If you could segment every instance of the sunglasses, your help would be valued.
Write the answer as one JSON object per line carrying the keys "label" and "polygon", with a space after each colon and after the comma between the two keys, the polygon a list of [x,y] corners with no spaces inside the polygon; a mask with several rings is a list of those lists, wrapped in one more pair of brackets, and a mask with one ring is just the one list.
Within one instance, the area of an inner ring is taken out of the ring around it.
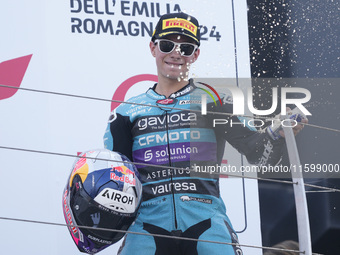
{"label": "sunglasses", "polygon": [[195,51],[198,47],[199,46],[191,43],[177,43],[170,40],[162,39],[157,39],[156,41],[155,39],[155,44],[157,44],[160,51],[167,54],[171,53],[175,48],[179,49],[180,54],[183,56],[188,57],[192,56]]}

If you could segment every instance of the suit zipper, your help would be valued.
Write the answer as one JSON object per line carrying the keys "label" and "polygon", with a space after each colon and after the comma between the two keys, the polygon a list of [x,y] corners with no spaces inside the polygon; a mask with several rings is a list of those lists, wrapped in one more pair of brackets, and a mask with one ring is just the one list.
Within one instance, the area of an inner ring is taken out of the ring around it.
{"label": "suit zipper", "polygon": [[[174,217],[175,229],[179,228],[178,227],[177,220],[176,209],[175,198],[174,194],[175,195],[173,187],[173,169],[170,169],[171,173],[170,180],[171,178],[171,189],[173,204],[174,213]],[[170,152],[170,143],[169,136],[168,119],[168,113],[169,112],[165,111],[166,112],[165,119],[166,127],[167,139],[168,157],[169,162],[169,166],[172,167],[172,164]]]}

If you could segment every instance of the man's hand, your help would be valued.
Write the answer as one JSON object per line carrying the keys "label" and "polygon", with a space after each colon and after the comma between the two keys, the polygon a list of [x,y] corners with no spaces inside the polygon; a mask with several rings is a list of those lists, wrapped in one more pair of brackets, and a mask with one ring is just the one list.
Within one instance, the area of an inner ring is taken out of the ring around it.
{"label": "man's hand", "polygon": [[[298,124],[294,127],[293,128],[294,135],[296,135],[304,128],[304,124],[307,124],[308,122],[307,116],[303,114],[299,109],[300,108],[294,108],[292,111],[288,106],[287,109],[287,117],[288,115],[290,119],[295,119]],[[283,137],[285,137],[285,134],[282,129],[281,131],[280,129],[279,134]],[[294,124],[293,122],[292,124]]]}
{"label": "man's hand", "polygon": [[[293,129],[294,135],[296,135],[303,129],[304,125],[308,123],[308,119],[297,107],[292,110],[289,108],[285,109],[287,110],[287,115],[285,116],[281,116],[279,115],[275,117],[280,120],[273,121],[274,125],[268,127],[267,130],[268,133],[273,140],[278,140],[279,138],[283,138],[285,137],[284,132],[282,129],[281,121],[288,118],[292,120],[291,125],[294,126],[297,122],[297,124]],[[285,122],[285,125],[289,125],[289,124]]]}

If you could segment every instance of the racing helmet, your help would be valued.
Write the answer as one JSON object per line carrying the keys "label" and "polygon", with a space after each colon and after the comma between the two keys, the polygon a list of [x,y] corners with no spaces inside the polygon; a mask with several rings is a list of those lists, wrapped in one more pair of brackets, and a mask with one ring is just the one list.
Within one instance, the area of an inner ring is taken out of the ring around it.
{"label": "racing helmet", "polygon": [[127,230],[134,221],[141,203],[142,189],[141,180],[137,169],[125,155],[105,149],[83,152],[74,163],[72,170],[63,193],[63,210],[65,219],[70,233],[75,243],[80,251],[85,253],[94,254],[119,241],[126,234],[121,232],[108,231],[104,229],[119,230]]}

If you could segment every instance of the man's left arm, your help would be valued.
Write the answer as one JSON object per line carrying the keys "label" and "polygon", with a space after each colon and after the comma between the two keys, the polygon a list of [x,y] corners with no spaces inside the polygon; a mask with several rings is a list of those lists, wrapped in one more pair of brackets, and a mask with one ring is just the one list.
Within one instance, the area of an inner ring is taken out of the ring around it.
{"label": "man's left arm", "polygon": [[[281,160],[285,144],[284,135],[281,125],[281,121],[276,118],[276,121],[273,121],[273,124],[260,131],[255,129],[254,127],[250,127],[248,121],[249,119],[238,116],[229,116],[223,115],[226,124],[217,125],[215,126],[217,134],[221,136],[225,139],[235,148],[241,153],[246,156],[249,163],[260,165],[277,165]],[[294,109],[293,111],[288,111],[292,120],[294,119],[298,124],[293,129],[295,134],[301,131],[304,123],[307,123],[307,118],[302,114]],[[232,112],[232,104],[224,104],[215,110],[219,112]]]}

